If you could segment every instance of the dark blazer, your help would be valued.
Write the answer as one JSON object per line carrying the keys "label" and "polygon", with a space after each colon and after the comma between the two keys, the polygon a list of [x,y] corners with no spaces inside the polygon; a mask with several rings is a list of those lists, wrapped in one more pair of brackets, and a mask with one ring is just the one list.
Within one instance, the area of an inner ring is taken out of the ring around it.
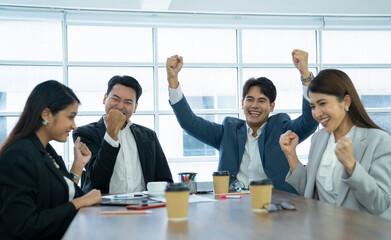
{"label": "dark blazer", "polygon": [[[179,123],[186,132],[200,141],[213,147],[219,150],[219,161],[218,170],[225,170],[229,171],[231,176],[230,180],[231,182],[235,179],[240,167],[246,143],[247,135],[246,121],[236,118],[226,117],[222,124],[211,122],[197,116],[193,113],[184,96],[181,100],[172,107]],[[291,120],[287,114],[283,113],[272,115],[268,120],[264,129],[258,139],[259,150],[263,168],[268,178],[272,179],[274,188],[294,193],[297,193],[293,187],[285,182],[285,177],[289,169],[289,164],[279,144],[280,135],[284,133],[288,130],[294,131],[299,137],[300,142],[304,140],[314,132],[318,125],[312,116],[308,101],[304,99],[302,107],[303,114],[295,120]]]}
{"label": "dark blazer", "polygon": [[[7,239],[60,239],[73,219],[77,212],[74,206],[69,200],[69,192],[67,184],[64,179],[64,176],[71,178],[61,157],[58,156],[53,148],[48,143],[46,150],[36,135],[32,135],[16,142],[7,148],[0,157],[0,235],[2,240]],[[47,152],[49,152],[60,166],[60,170],[55,167],[52,160],[48,157]],[[76,190],[75,198],[84,195],[80,188],[74,185]]]}
{"label": "dark blazer", "polygon": [[[82,183],[82,188],[85,192],[95,188],[101,190],[102,193],[109,193],[109,186],[115,163],[120,147],[116,148],[111,146],[108,142],[104,140],[106,129],[103,118],[103,117],[99,121],[77,128],[73,133],[73,137],[74,141],[80,136],[82,142],[86,143],[92,154],[92,156],[86,167],[87,174],[84,183]],[[155,132],[152,130],[137,124],[133,124],[129,127],[134,137],[136,142],[144,178],[145,184],[152,181],[164,181],[173,182],[171,173],[167,161]]]}

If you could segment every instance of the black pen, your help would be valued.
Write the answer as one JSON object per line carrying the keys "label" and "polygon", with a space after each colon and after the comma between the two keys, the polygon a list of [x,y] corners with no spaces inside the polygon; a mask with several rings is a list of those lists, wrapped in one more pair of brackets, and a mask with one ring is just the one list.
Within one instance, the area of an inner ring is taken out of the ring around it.
{"label": "black pen", "polygon": [[196,194],[205,194],[213,192],[213,190],[208,190],[210,191],[197,191]]}

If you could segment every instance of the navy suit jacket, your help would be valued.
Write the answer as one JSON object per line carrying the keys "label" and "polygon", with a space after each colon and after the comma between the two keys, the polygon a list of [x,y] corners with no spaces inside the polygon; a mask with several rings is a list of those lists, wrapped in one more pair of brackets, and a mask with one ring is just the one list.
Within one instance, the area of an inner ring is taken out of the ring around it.
{"label": "navy suit jacket", "polygon": [[[92,156],[86,167],[87,174],[85,179],[82,183],[82,189],[86,192],[95,188],[101,190],[102,193],[109,193],[109,186],[116,160],[120,147],[116,148],[111,146],[108,142],[104,140],[106,129],[103,118],[98,121],[78,128],[73,133],[73,137],[74,141],[80,136],[82,142],[86,144],[92,153]],[[162,181],[173,182],[171,173],[167,161],[155,132],[152,130],[137,124],[132,124],[130,128],[134,137],[136,142],[145,184],[151,181]]]}
{"label": "navy suit jacket", "polygon": [[[76,214],[77,212],[74,206],[69,200],[69,189],[64,177],[72,179],[61,157],[57,155],[54,149],[48,143],[46,150],[36,135],[34,134],[14,143],[7,148],[0,157],[0,237],[2,240],[9,239],[60,239]],[[82,190],[74,183],[75,191],[75,198],[83,195]],[[48,151],[60,166],[59,170],[55,167],[51,159],[47,156]]]}
{"label": "navy suit jacket", "polygon": [[[200,141],[213,147],[219,150],[219,161],[218,170],[225,170],[229,171],[231,176],[230,181],[234,180],[239,170],[243,155],[247,136],[246,121],[236,118],[226,117],[222,124],[211,122],[197,116],[193,113],[184,96],[181,100],[172,107],[179,123],[186,132]],[[291,130],[297,134],[300,142],[304,140],[308,137],[316,130],[318,123],[313,119],[308,101],[303,98],[303,103],[302,108],[303,114],[295,120],[291,120],[287,114],[283,113],[274,115],[269,118],[263,131],[258,140],[259,150],[262,163],[265,172],[268,178],[272,180],[274,188],[288,192],[297,193],[295,189],[285,181],[285,177],[289,170],[289,164],[279,144],[280,135],[284,133],[288,130]]]}

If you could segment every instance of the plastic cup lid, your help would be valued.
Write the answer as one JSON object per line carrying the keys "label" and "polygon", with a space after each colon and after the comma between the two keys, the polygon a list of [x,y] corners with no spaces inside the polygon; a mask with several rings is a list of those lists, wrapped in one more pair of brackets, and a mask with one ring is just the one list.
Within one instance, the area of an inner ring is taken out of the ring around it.
{"label": "plastic cup lid", "polygon": [[251,181],[249,185],[272,185],[272,181],[269,179],[264,179],[262,180],[257,180]]}
{"label": "plastic cup lid", "polygon": [[168,192],[172,191],[189,191],[189,186],[187,184],[183,183],[168,183],[166,186],[165,192],[170,191]]}
{"label": "plastic cup lid", "polygon": [[213,172],[213,176],[229,176],[229,171],[215,171],[217,172]]}

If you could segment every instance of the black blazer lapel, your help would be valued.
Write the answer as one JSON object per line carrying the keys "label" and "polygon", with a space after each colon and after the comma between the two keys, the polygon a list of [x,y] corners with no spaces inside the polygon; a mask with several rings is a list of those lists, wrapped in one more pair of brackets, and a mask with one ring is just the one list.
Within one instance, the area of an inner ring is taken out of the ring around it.
{"label": "black blazer lapel", "polygon": [[106,128],[103,117],[101,117],[101,118],[96,124],[96,126],[95,126],[99,136],[99,142],[102,142],[106,131]]}
{"label": "black blazer lapel", "polygon": [[38,137],[34,134],[34,137],[32,137],[32,141],[35,146],[36,146],[40,153],[42,158],[42,160],[48,168],[59,180],[68,190],[68,186],[65,181],[59,169],[56,168],[52,160],[48,155],[47,152],[49,152],[56,161],[58,165],[66,170],[66,168],[63,162],[64,161],[58,161],[56,160],[60,158],[59,157],[49,143],[47,146],[48,151],[44,148]]}

